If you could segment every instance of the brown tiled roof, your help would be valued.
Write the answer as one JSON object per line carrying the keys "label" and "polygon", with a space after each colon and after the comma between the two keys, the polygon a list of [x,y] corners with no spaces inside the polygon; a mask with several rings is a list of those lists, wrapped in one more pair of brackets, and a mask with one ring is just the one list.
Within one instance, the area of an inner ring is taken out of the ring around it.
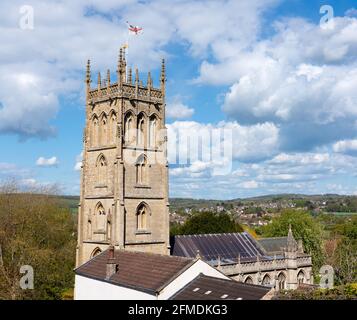
{"label": "brown tiled roof", "polygon": [[272,288],[262,286],[242,283],[234,280],[223,279],[206,276],[206,275],[201,274],[173,296],[170,298],[173,300],[261,300]]}
{"label": "brown tiled roof", "polygon": [[75,270],[76,274],[95,279],[108,282],[119,285],[154,294],[166,284],[183,272],[187,268],[194,263],[195,259],[148,253],[119,250],[115,250],[114,256],[118,266],[118,271],[106,281],[106,266],[109,251],[107,250],[93,258]]}

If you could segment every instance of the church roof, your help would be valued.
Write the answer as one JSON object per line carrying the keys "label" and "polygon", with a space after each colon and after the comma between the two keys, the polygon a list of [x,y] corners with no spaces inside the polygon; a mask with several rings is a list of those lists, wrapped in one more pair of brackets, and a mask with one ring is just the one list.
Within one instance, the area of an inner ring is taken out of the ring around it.
{"label": "church roof", "polygon": [[118,271],[108,279],[106,279],[106,266],[110,252],[106,250],[79,267],[75,271],[76,274],[101,281],[105,281],[114,284],[153,294],[157,292],[163,287],[183,272],[195,262],[195,260],[187,258],[164,255],[148,253],[119,250],[114,250],[114,259],[118,266]]}
{"label": "church roof", "polygon": [[271,288],[258,285],[246,284],[232,280],[216,278],[201,274],[170,298],[173,300],[261,300],[271,289]]}
{"label": "church roof", "polygon": [[256,256],[263,256],[266,254],[256,241],[250,234],[246,232],[241,233],[204,234],[198,235],[181,235],[175,236],[172,240],[172,254],[176,256],[191,257],[191,258],[196,257],[198,253],[203,260],[211,264],[216,265],[219,258],[221,263],[232,263],[237,261],[238,255],[242,261],[256,258]]}
{"label": "church roof", "polygon": [[263,247],[266,252],[272,254],[276,253],[277,254],[282,253],[287,246],[288,242],[288,237],[276,237],[272,238],[265,238],[259,239],[257,240],[259,244]]}

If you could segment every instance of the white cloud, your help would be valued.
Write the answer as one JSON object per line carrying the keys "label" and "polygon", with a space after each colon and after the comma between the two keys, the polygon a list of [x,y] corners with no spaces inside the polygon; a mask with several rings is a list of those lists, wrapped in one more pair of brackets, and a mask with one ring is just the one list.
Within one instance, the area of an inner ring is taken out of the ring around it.
{"label": "white cloud", "polygon": [[83,152],[83,150],[76,158],[76,162],[74,168],[75,171],[80,171],[82,166]]}
{"label": "white cloud", "polygon": [[[220,58],[216,55],[216,63],[205,61],[201,64],[200,74],[197,81],[203,84],[221,84],[230,85],[221,109],[231,118],[245,124],[253,124],[265,122],[271,122],[280,128],[280,147],[286,151],[308,151],[318,146],[330,144],[337,140],[348,139],[354,134],[357,117],[357,92],[354,85],[357,81],[357,64],[355,58],[357,51],[357,18],[335,17],[335,28],[331,30],[324,30],[317,24],[310,23],[303,19],[284,19],[275,23],[275,33],[272,37],[255,41],[250,48],[237,50],[229,57]],[[234,48],[236,44],[233,39],[230,44]]]}
{"label": "white cloud", "polygon": [[173,119],[186,119],[191,118],[194,113],[194,109],[189,107],[185,105],[181,102],[177,101],[177,102],[170,103],[167,105],[166,112],[167,117]]}
{"label": "white cloud", "polygon": [[[286,154],[280,154],[270,159],[256,163],[250,163],[234,162],[234,168],[231,173],[220,176],[213,176],[209,169],[203,169],[197,174],[191,174],[189,168],[181,170],[180,174],[176,174],[172,175],[170,170],[170,189],[173,196],[203,197],[214,199],[228,199],[275,193],[301,193],[310,194],[338,192],[342,192],[337,190],[337,185],[343,185],[343,194],[353,194],[356,189],[356,178],[353,174],[357,175],[355,163],[355,158],[347,155],[339,154],[313,153],[296,153]],[[187,187],[194,184],[195,188]]]}
{"label": "white cloud", "polygon": [[58,166],[59,162],[57,158],[57,157],[54,156],[50,158],[39,157],[36,162],[36,165],[42,167],[51,167]]}
{"label": "white cloud", "polygon": [[[0,133],[11,133],[26,137],[33,136],[45,138],[56,133],[50,121],[57,116],[60,98],[75,99],[83,95],[83,72],[87,58],[92,58],[93,73],[99,70],[116,69],[118,48],[127,38],[126,20],[143,26],[145,31],[140,37],[130,38],[130,55],[127,60],[129,65],[135,63],[143,71],[158,68],[160,59],[167,55],[164,50],[168,43],[178,42],[189,46],[189,51],[197,57],[204,57],[210,50],[216,55],[225,56],[235,50],[227,40],[233,39],[240,49],[246,47],[254,42],[261,27],[261,16],[268,9],[277,4],[279,0],[252,0],[247,3],[233,0],[225,1],[203,1],[157,0],[146,2],[130,0],[78,1],[61,0],[54,2],[34,0],[29,4],[34,8],[34,29],[30,31],[19,29],[19,9],[23,4],[23,0],[14,0],[1,2],[0,18],[2,22],[2,30],[0,34],[1,54],[0,80],[2,84],[0,91]],[[181,110],[181,115],[187,118],[193,114],[192,108],[186,107]],[[173,108],[173,117],[180,115]],[[220,50],[221,45],[230,50]]]}
{"label": "white cloud", "polygon": [[[182,159],[190,159],[193,155],[195,159],[199,159],[197,153],[205,157],[217,155],[216,160],[223,160],[224,156],[221,156],[221,148],[224,147],[231,151],[231,158],[225,160],[232,161],[233,159],[243,161],[256,161],[269,158],[278,152],[278,147],[279,129],[271,123],[266,123],[249,126],[243,126],[236,122],[227,122],[223,121],[216,124],[203,124],[192,121],[178,121],[167,125],[168,129],[168,155],[170,163],[176,163],[177,155]],[[222,131],[221,135],[225,134],[226,139],[218,139],[210,140],[208,135]],[[198,151],[197,144],[200,137],[207,137],[203,140],[207,142],[202,145],[202,149]],[[196,143],[190,143],[188,148],[185,138],[193,139]],[[180,144],[177,149],[177,138],[181,136]],[[181,137],[184,133],[184,138]]]}
{"label": "white cloud", "polygon": [[344,140],[336,142],[333,146],[333,151],[336,152],[341,153],[352,154],[357,155],[357,140]]}
{"label": "white cloud", "polygon": [[345,13],[345,15],[351,17],[356,16],[357,18],[357,9],[353,8],[348,9]]}
{"label": "white cloud", "polygon": [[249,180],[251,181],[245,181],[241,183],[240,182],[240,187],[244,188],[245,189],[255,189],[259,187],[259,183],[258,182],[254,180]]}
{"label": "white cloud", "polygon": [[281,153],[272,159],[267,162],[270,164],[282,164],[297,165],[301,165],[318,164],[327,162],[330,158],[329,154],[327,153],[309,153],[291,154]]}
{"label": "white cloud", "polygon": [[24,179],[20,180],[20,186],[22,187],[29,188],[38,187],[38,183],[36,179],[30,178],[28,179]]}

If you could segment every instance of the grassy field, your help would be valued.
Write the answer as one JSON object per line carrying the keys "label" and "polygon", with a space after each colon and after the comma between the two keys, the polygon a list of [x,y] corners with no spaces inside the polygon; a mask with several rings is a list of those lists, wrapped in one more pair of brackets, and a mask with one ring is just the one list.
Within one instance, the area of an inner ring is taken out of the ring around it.
{"label": "grassy field", "polygon": [[79,197],[77,196],[60,196],[60,205],[64,206],[62,207],[66,207],[70,208],[70,209],[73,214],[77,214],[79,201]]}

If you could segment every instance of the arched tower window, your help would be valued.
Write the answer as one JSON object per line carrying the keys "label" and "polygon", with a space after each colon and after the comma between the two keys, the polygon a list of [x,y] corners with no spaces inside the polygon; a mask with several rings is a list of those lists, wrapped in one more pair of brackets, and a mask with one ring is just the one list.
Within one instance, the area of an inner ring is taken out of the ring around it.
{"label": "arched tower window", "polygon": [[285,288],[286,277],[285,277],[284,273],[281,272],[278,277],[278,289],[280,290],[284,290]]}
{"label": "arched tower window", "polygon": [[98,119],[96,115],[94,115],[92,119],[92,127],[90,132],[91,132],[90,138],[91,142],[91,146],[93,147],[98,145],[98,141],[99,127]]}
{"label": "arched tower window", "polygon": [[91,239],[92,237],[92,221],[91,210],[89,210],[88,218],[87,223],[87,239]]}
{"label": "arched tower window", "polygon": [[145,144],[145,118],[143,114],[141,114],[138,116],[137,125],[137,144],[140,146],[144,146]]}
{"label": "arched tower window", "polygon": [[137,220],[137,229],[140,230],[147,230],[148,228],[148,224],[149,208],[147,204],[143,203],[138,206],[136,214]]}
{"label": "arched tower window", "polygon": [[145,155],[143,154],[139,156],[136,162],[136,183],[140,185],[144,185],[148,184],[148,180],[147,163],[147,159]]}
{"label": "arched tower window", "polygon": [[134,134],[135,130],[133,116],[131,113],[129,113],[125,116],[124,125],[124,135],[125,143],[129,145],[132,143],[135,136]]}
{"label": "arched tower window", "polygon": [[303,271],[301,270],[300,270],[297,276],[297,280],[298,284],[302,284],[305,283],[305,275]]}
{"label": "arched tower window", "polygon": [[249,276],[245,279],[244,283],[249,284],[253,284],[253,281],[251,277]]}
{"label": "arched tower window", "polygon": [[112,112],[110,116],[110,130],[109,139],[109,143],[114,144],[115,142],[116,128],[117,122],[116,113],[114,112]]}
{"label": "arched tower window", "polygon": [[100,137],[100,143],[101,145],[105,145],[107,144],[108,136],[108,129],[107,116],[104,114],[103,113],[101,120]]}
{"label": "arched tower window", "polygon": [[267,274],[266,274],[263,279],[262,284],[264,286],[270,286],[271,284],[271,279],[269,275]]}
{"label": "arched tower window", "polygon": [[95,212],[96,222],[96,226],[97,232],[100,231],[104,232],[106,231],[107,223],[107,218],[105,210],[101,202],[100,202],[96,205]]}
{"label": "arched tower window", "polygon": [[149,124],[149,146],[152,147],[156,147],[157,145],[157,135],[158,121],[156,116],[154,115],[150,117]]}
{"label": "arched tower window", "polygon": [[100,248],[95,248],[97,249],[94,249],[91,255],[91,259],[92,258],[100,254],[102,251]]}
{"label": "arched tower window", "polygon": [[106,185],[107,183],[107,161],[104,155],[102,154],[101,153],[98,157],[96,165],[97,169],[97,180],[98,184],[102,185]]}
{"label": "arched tower window", "polygon": [[109,209],[107,217],[107,240],[110,240],[111,238],[112,230],[112,226],[111,222],[112,218],[111,217],[110,209]]}

